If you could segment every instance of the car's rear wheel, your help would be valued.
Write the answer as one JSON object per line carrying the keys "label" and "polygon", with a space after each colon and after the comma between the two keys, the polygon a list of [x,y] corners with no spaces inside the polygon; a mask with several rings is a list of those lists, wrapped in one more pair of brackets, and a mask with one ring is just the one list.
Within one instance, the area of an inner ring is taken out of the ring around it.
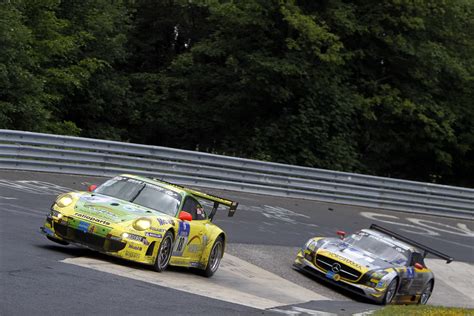
{"label": "car's rear wheel", "polygon": [[424,288],[420,297],[418,304],[424,305],[427,304],[428,301],[432,293],[433,287],[433,281],[431,280]]}
{"label": "car's rear wheel", "polygon": [[390,304],[392,301],[396,293],[398,284],[398,279],[396,278],[392,280],[388,286],[383,299],[382,304],[385,305]]}
{"label": "car's rear wheel", "polygon": [[224,242],[222,237],[218,237],[215,242],[212,248],[209,256],[207,265],[205,270],[202,271],[202,274],[207,277],[211,277],[217,270],[220,264],[220,262],[223,256],[224,248]]}
{"label": "car's rear wheel", "polygon": [[157,254],[154,266],[155,271],[160,272],[166,269],[169,263],[172,252],[173,242],[173,235],[171,231],[167,231],[162,240]]}

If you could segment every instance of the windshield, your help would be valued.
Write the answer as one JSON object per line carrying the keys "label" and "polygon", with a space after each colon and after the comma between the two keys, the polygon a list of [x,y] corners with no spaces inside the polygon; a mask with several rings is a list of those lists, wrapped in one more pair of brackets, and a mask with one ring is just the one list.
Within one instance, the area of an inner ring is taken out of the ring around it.
{"label": "windshield", "polygon": [[121,177],[116,177],[110,180],[109,180],[97,188],[93,193],[98,193],[116,198],[134,203],[175,217],[181,202],[181,197],[179,193],[167,189],[159,186],[134,179]]}
{"label": "windshield", "polygon": [[344,242],[358,248],[370,253],[383,260],[395,265],[406,265],[410,254],[409,250],[393,243],[390,240],[373,235],[363,232],[358,232],[345,239]]}

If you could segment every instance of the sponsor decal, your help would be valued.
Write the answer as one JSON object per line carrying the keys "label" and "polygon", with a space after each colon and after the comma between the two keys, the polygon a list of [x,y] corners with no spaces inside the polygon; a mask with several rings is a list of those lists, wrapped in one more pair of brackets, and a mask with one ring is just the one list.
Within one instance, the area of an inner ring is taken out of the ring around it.
{"label": "sponsor decal", "polygon": [[146,238],[138,235],[132,234],[129,233],[127,237],[125,238],[132,240],[144,243],[146,245],[148,245],[148,242]]}
{"label": "sponsor decal", "polygon": [[87,233],[89,229],[89,227],[91,224],[86,222],[80,221],[79,225],[78,226],[78,230],[83,231],[81,232]]}
{"label": "sponsor decal", "polygon": [[50,236],[54,236],[54,234],[52,230],[46,227],[42,227],[43,232]]}
{"label": "sponsor decal", "polygon": [[94,233],[94,232],[96,228],[96,226],[95,225],[91,225],[89,228],[88,232],[90,233]]}
{"label": "sponsor decal", "polygon": [[189,236],[190,230],[190,224],[184,221],[180,221],[182,222],[179,222],[178,235],[181,236]]}
{"label": "sponsor decal", "polygon": [[74,215],[74,216],[82,218],[88,220],[92,221],[109,226],[110,224],[110,222],[105,220],[99,219],[95,217],[79,213],[76,212]]}
{"label": "sponsor decal", "polygon": [[125,256],[132,259],[136,259],[140,257],[141,256],[137,253],[129,251],[125,251]]}
{"label": "sponsor decal", "polygon": [[188,246],[188,251],[192,253],[195,253],[200,252],[201,248],[199,244],[193,244]]}
{"label": "sponsor decal", "polygon": [[135,213],[142,213],[145,211],[140,209],[129,205],[125,205],[124,207],[123,205],[123,209],[124,209],[130,212]]}
{"label": "sponsor decal", "polygon": [[199,267],[200,265],[200,263],[198,262],[190,262],[190,266],[193,267]]}
{"label": "sponsor decal", "polygon": [[408,267],[407,270],[407,278],[409,279],[413,279],[415,275],[414,268],[412,267]]}
{"label": "sponsor decal", "polygon": [[328,252],[327,254],[331,257],[332,257],[339,260],[340,261],[352,266],[358,269],[362,269],[362,266],[355,262],[349,259],[334,253]]}
{"label": "sponsor decal", "polygon": [[384,281],[379,281],[376,286],[376,288],[380,289],[385,287],[386,282]]}
{"label": "sponsor decal", "polygon": [[184,251],[185,247],[187,244],[188,237],[190,233],[190,225],[188,222],[180,221],[179,224],[178,232],[178,236],[175,243],[174,250],[172,254],[174,256],[182,256]]}
{"label": "sponsor decal", "polygon": [[93,205],[87,205],[84,207],[86,207],[92,212],[102,216],[110,218],[113,220],[117,220],[120,218],[110,211],[106,209],[97,207]]}
{"label": "sponsor decal", "polygon": [[89,202],[100,203],[105,203],[114,200],[108,197],[102,196],[98,196],[92,195],[90,196],[82,196],[81,199]]}
{"label": "sponsor decal", "polygon": [[129,243],[128,247],[135,250],[140,251],[142,250],[142,247],[136,245],[130,244]]}
{"label": "sponsor decal", "polygon": [[166,230],[166,229],[155,227],[151,226],[153,227],[150,227],[151,230],[159,232],[165,232]]}
{"label": "sponsor decal", "polygon": [[149,232],[146,232],[145,235],[153,238],[162,238],[162,235],[161,234],[157,234]]}
{"label": "sponsor decal", "polygon": [[173,219],[169,219],[157,218],[158,221],[160,225],[164,225],[168,224],[173,225],[175,224]]}

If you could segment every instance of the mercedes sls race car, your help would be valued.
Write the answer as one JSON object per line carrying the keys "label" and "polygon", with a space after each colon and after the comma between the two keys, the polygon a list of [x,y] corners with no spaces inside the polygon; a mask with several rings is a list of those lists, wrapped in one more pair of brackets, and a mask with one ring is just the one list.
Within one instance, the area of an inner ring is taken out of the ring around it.
{"label": "mercedes sls race car", "polygon": [[368,298],[380,304],[398,303],[403,304],[426,304],[433,290],[435,281],[433,272],[427,268],[424,262],[424,258],[428,252],[444,259],[449,263],[454,259],[446,255],[377,225],[373,224],[369,229],[363,229],[346,238],[344,232],[338,231],[339,238],[326,238],[318,237],[310,239],[298,253],[294,263],[295,268],[309,273],[350,291]]}
{"label": "mercedes sls race car", "polygon": [[[114,256],[150,265],[158,272],[163,271],[169,265],[199,268],[204,276],[212,276],[218,268],[225,249],[226,236],[222,229],[211,222],[220,204],[229,207],[229,216],[234,216],[238,203],[156,179],[129,175],[122,175],[112,179],[97,187],[90,187],[88,192],[72,192],[60,195],[53,204],[41,230],[48,239],[63,244],[74,243]],[[212,210],[206,213],[198,199],[211,202]]]}

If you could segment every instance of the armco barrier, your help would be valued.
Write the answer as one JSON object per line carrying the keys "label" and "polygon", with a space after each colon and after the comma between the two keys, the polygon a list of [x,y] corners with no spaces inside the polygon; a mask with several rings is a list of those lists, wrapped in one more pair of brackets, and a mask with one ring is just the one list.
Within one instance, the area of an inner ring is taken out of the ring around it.
{"label": "armco barrier", "polygon": [[102,140],[0,129],[0,169],[10,169],[104,176],[111,176],[123,173],[129,173],[154,176],[180,184],[296,198],[312,199],[321,201],[426,214],[434,214],[452,217],[474,219],[474,189],[448,186],[325,170],[245,159],[163,147],[134,144]]}

